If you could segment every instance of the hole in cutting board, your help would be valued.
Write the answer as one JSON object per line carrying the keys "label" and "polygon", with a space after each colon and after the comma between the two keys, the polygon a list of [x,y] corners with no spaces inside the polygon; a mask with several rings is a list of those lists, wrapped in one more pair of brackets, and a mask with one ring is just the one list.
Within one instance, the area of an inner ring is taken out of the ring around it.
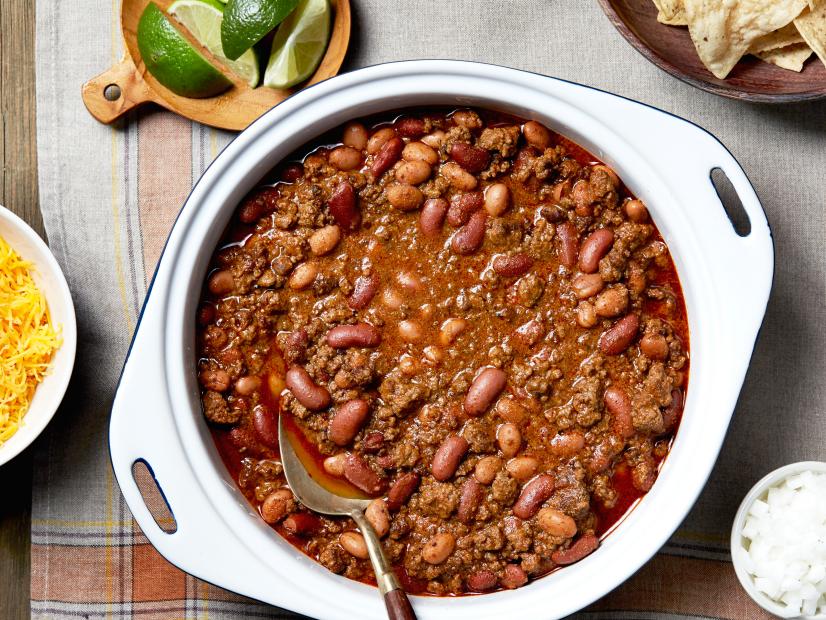
{"label": "hole in cutting board", "polygon": [[104,88],[103,93],[105,99],[111,102],[117,101],[121,96],[121,91],[120,87],[116,84],[109,84]]}
{"label": "hole in cutting board", "polygon": [[715,168],[711,170],[710,176],[712,184],[735,231],[738,236],[745,237],[749,235],[751,231],[751,225],[748,216],[736,191],[728,177],[721,168]]}
{"label": "hole in cutting board", "polygon": [[177,525],[174,516],[162,490],[159,485],[149,464],[144,459],[138,459],[133,463],[132,474],[146,506],[159,528],[166,533],[170,534],[177,531]]}

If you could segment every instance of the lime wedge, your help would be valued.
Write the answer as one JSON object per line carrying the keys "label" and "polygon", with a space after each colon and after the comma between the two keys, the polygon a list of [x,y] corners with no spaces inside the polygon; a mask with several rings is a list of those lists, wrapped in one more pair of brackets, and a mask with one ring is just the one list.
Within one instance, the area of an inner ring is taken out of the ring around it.
{"label": "lime wedge", "polygon": [[269,61],[265,73],[263,85],[280,89],[288,88],[306,80],[312,75],[323,57],[329,41],[331,24],[331,10],[328,0],[302,0],[295,11],[282,23],[275,36]]}
{"label": "lime wedge", "polygon": [[232,87],[232,82],[228,79],[194,48],[172,24],[155,3],[149,3],[141,16],[137,31],[137,40],[140,53],[147,70],[164,86],[178,95],[195,98],[202,98],[214,96]]}
{"label": "lime wedge", "polygon": [[243,54],[236,60],[230,60],[224,55],[221,40],[221,26],[224,8],[217,0],[177,0],[168,9],[169,14],[175,17],[183,26],[187,28],[194,38],[203,45],[217,58],[223,62],[237,75],[246,81],[252,88],[256,87],[259,81],[259,69],[257,59],[253,50],[249,50]]}
{"label": "lime wedge", "polygon": [[224,12],[224,18],[221,28],[221,39],[225,56],[233,60],[238,58],[269,33],[289,15],[296,7],[300,0],[229,0]]}

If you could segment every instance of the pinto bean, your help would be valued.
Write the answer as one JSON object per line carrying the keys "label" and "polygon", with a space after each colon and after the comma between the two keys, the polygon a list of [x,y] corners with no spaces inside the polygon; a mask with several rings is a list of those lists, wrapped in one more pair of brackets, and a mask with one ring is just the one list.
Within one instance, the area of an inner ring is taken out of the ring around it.
{"label": "pinto bean", "polygon": [[566,458],[574,455],[584,448],[585,442],[584,436],[578,431],[563,433],[559,433],[552,438],[550,442],[549,449],[552,454],[561,458]]}
{"label": "pinto bean", "polygon": [[248,396],[260,388],[261,384],[261,379],[256,376],[249,375],[239,378],[235,383],[235,391],[244,396]]}
{"label": "pinto bean", "polygon": [[499,400],[495,408],[496,412],[504,421],[519,424],[523,422],[527,415],[526,409],[514,399],[509,397],[506,397]]}
{"label": "pinto bean", "polygon": [[463,523],[470,523],[473,519],[477,509],[482,500],[483,488],[474,477],[468,477],[462,485],[457,511],[457,519]]}
{"label": "pinto bean", "polygon": [[344,459],[344,476],[349,482],[369,495],[375,495],[381,492],[385,488],[386,481],[375,473],[362,458],[349,452]]}
{"label": "pinto bean", "polygon": [[368,140],[366,147],[368,153],[372,155],[379,153],[383,146],[390,140],[396,137],[396,131],[390,127],[385,127],[376,131]]}
{"label": "pinto bean", "polygon": [[353,440],[361,428],[367,420],[369,409],[367,401],[358,398],[347,401],[338,407],[330,420],[329,429],[329,435],[332,442],[339,446],[346,446]]}
{"label": "pinto bean", "polygon": [[551,557],[554,562],[559,565],[566,565],[574,563],[584,558],[598,548],[599,544],[599,540],[594,534],[586,534],[582,536],[567,549],[555,551]]}
{"label": "pinto bean", "polygon": [[603,164],[597,164],[592,167],[591,172],[592,176],[594,172],[600,172],[608,176],[609,180],[615,190],[620,184],[620,180],[618,176],[613,169]]}
{"label": "pinto bean", "polygon": [[576,214],[582,216],[591,216],[593,211],[592,206],[596,199],[592,188],[589,182],[584,180],[578,180],[573,186],[571,192],[571,197],[574,202]]}
{"label": "pinto bean", "polygon": [[478,173],[486,169],[490,161],[490,153],[485,149],[461,142],[456,142],[451,145],[450,155],[460,166],[471,173]]}
{"label": "pinto bean", "polygon": [[484,193],[484,208],[491,217],[497,217],[503,214],[509,208],[511,198],[510,191],[507,185],[503,183],[494,183],[487,187]]}
{"label": "pinto bean", "polygon": [[627,288],[622,285],[614,285],[603,291],[596,299],[594,303],[596,314],[602,317],[615,317],[625,313],[628,307],[629,301],[629,296]]}
{"label": "pinto bean", "polygon": [[553,186],[552,191],[552,198],[557,204],[562,198],[570,193],[572,189],[572,183],[570,179],[565,180],[557,183]]}
{"label": "pinto bean", "polygon": [[366,543],[362,535],[353,531],[346,531],[339,535],[339,543],[343,549],[355,557],[361,559],[369,559],[369,554]]}
{"label": "pinto bean", "polygon": [[429,199],[425,202],[420,215],[419,226],[424,235],[430,237],[437,236],[441,231],[444,220],[449,207],[447,201],[441,198]]}
{"label": "pinto bean", "polygon": [[215,295],[225,295],[231,292],[235,289],[235,282],[232,273],[228,270],[220,270],[213,273],[209,278],[207,286],[210,292]]}
{"label": "pinto bean", "polygon": [[526,520],[534,516],[545,501],[550,498],[555,485],[555,481],[553,476],[549,474],[539,474],[528,482],[523,488],[516,502],[513,507],[513,513],[521,519]]}
{"label": "pinto bean", "polygon": [[521,253],[510,255],[497,255],[492,262],[492,268],[496,273],[505,277],[520,277],[529,271],[534,263],[533,258],[526,254]]}
{"label": "pinto bean", "polygon": [[341,231],[339,225],[328,225],[317,230],[312,234],[308,240],[309,245],[311,250],[314,254],[319,256],[324,255],[332,251],[338,243],[341,237]]}
{"label": "pinto bean", "polygon": [[637,199],[629,199],[624,203],[623,207],[627,217],[634,223],[645,223],[648,219],[648,211],[643,202]]}
{"label": "pinto bean", "polygon": [[522,436],[518,427],[512,423],[504,423],[499,426],[496,433],[496,439],[500,450],[505,458],[509,458],[517,454],[521,447],[522,443]]}
{"label": "pinto bean", "polygon": [[542,151],[549,147],[551,143],[551,135],[548,129],[541,124],[535,121],[527,121],[522,127],[522,132],[526,141],[529,145]]}
{"label": "pinto bean", "polygon": [[423,560],[429,564],[436,565],[443,563],[452,553],[455,547],[455,538],[450,532],[443,532],[435,535],[425,543],[421,553]]}
{"label": "pinto bean", "polygon": [[604,286],[604,282],[602,276],[598,273],[592,274],[580,274],[576,276],[572,282],[572,289],[579,299],[586,299],[600,292]]}
{"label": "pinto bean", "polygon": [[513,458],[507,463],[505,467],[510,476],[519,482],[525,482],[534,476],[539,466],[537,458],[526,456]]}
{"label": "pinto bean", "polygon": [[293,366],[286,372],[286,385],[301,405],[312,411],[316,411],[324,409],[330,405],[330,395],[327,389],[314,383],[308,372],[302,366]]}
{"label": "pinto bean", "polygon": [[404,342],[418,342],[423,336],[423,330],[419,322],[412,320],[404,320],[399,323],[398,328],[399,335]]}
{"label": "pinto bean", "polygon": [[516,589],[526,584],[528,580],[527,574],[518,564],[509,564],[505,566],[500,582],[503,587],[507,589]]}
{"label": "pinto bean", "polygon": [[390,517],[387,505],[383,499],[374,499],[368,506],[365,511],[365,516],[373,527],[376,533],[380,538],[384,536],[388,533],[390,526]]}
{"label": "pinto bean", "polygon": [[412,161],[404,161],[396,168],[395,177],[400,183],[411,185],[418,185],[427,180],[430,176],[432,171],[430,165],[423,161],[418,160]]}
{"label": "pinto bean", "polygon": [[368,323],[360,322],[355,324],[341,325],[334,327],[327,333],[326,340],[327,344],[336,349],[359,347],[370,348],[376,348],[381,342],[381,333],[378,328]]}
{"label": "pinto bean", "polygon": [[347,146],[341,146],[333,149],[328,156],[329,164],[339,170],[346,171],[353,170],[359,167],[362,159],[362,155],[360,151],[354,148]]}
{"label": "pinto bean", "polygon": [[404,299],[399,291],[395,288],[386,288],[381,295],[381,303],[391,310],[398,310],[404,303]]}
{"label": "pinto bean", "polygon": [[586,329],[596,325],[598,318],[595,310],[593,304],[586,301],[581,301],[577,307],[577,324]]}
{"label": "pinto bean", "polygon": [[418,118],[406,117],[397,120],[394,125],[395,128],[399,135],[411,138],[423,135],[425,131],[425,120]]}
{"label": "pinto bean", "polygon": [[431,133],[421,138],[421,142],[430,147],[434,149],[439,149],[444,141],[446,134],[443,130],[436,130]]}
{"label": "pinto bean", "polygon": [[458,435],[450,435],[442,443],[434,455],[431,465],[431,471],[433,475],[438,481],[443,482],[447,480],[453,476],[469,448],[468,442],[462,437]]}
{"label": "pinto bean", "polygon": [[470,129],[476,129],[482,127],[483,124],[481,119],[477,113],[472,110],[462,109],[453,112],[449,117],[456,125]]}
{"label": "pinto bean", "polygon": [[665,360],[670,353],[668,344],[666,338],[660,334],[650,333],[643,336],[640,341],[640,351],[652,360]]}
{"label": "pinto bean", "polygon": [[272,492],[263,501],[260,508],[260,512],[263,519],[268,524],[273,525],[285,517],[293,499],[293,494],[289,489],[283,488]]}
{"label": "pinto bean", "polygon": [[424,347],[423,352],[425,359],[432,364],[436,365],[443,361],[445,355],[443,349],[436,346],[431,345]]}
{"label": "pinto bean", "polygon": [[639,317],[635,314],[630,314],[617,321],[601,335],[598,344],[599,349],[604,353],[610,355],[618,355],[625,351],[633,341],[637,334],[639,329]]}
{"label": "pinto bean", "polygon": [[400,159],[402,151],[404,147],[404,142],[398,137],[392,137],[383,144],[373,160],[370,170],[374,178],[378,179],[382,174],[388,170]]}
{"label": "pinto bean", "polygon": [[579,253],[579,243],[578,234],[574,225],[567,221],[560,224],[557,228],[557,235],[559,239],[559,258],[561,263],[570,269],[574,268],[577,262]]}
{"label": "pinto bean", "polygon": [[450,207],[447,213],[447,220],[450,225],[454,227],[462,226],[468,222],[472,214],[482,208],[484,201],[483,196],[481,192],[468,192],[470,193],[457,194],[452,198]]}
{"label": "pinto bean", "polygon": [[433,148],[422,142],[410,141],[404,148],[402,154],[402,158],[407,161],[422,161],[432,166],[439,162],[439,155]]}
{"label": "pinto bean", "polygon": [[386,188],[385,192],[387,199],[391,206],[403,212],[411,211],[417,209],[422,203],[424,196],[422,192],[416,187],[412,185],[400,183],[393,183]]}
{"label": "pinto bean", "polygon": [[476,592],[484,592],[492,590],[496,587],[498,580],[496,574],[490,570],[483,569],[472,572],[467,578],[466,582],[469,589]]}
{"label": "pinto bean", "polygon": [[325,458],[322,464],[325,471],[331,475],[338,477],[344,477],[344,464],[346,457],[346,453],[340,453],[335,455]]}
{"label": "pinto bean", "polygon": [[321,519],[317,516],[313,514],[300,512],[289,515],[283,522],[284,529],[289,533],[297,536],[306,537],[310,536],[316,533],[321,529],[322,525]]}
{"label": "pinto bean", "polygon": [[260,442],[272,448],[278,448],[278,427],[274,413],[270,408],[259,404],[253,409],[253,424],[256,435]]}
{"label": "pinto bean", "polygon": [[357,205],[357,199],[355,190],[349,181],[342,181],[336,185],[327,204],[330,213],[344,230],[351,231],[355,230],[358,226],[360,221],[360,216]]}
{"label": "pinto bean", "polygon": [[611,386],[604,391],[604,401],[606,409],[613,415],[613,429],[618,435],[624,439],[628,439],[634,434],[634,430],[632,418],[632,404],[628,395],[625,390],[617,386]]}
{"label": "pinto bean", "polygon": [[439,333],[439,343],[444,346],[447,346],[453,343],[460,334],[464,332],[467,327],[467,321],[462,318],[448,318],[441,325]]}
{"label": "pinto bean", "polygon": [[379,277],[375,274],[359,276],[355,281],[353,291],[348,300],[348,306],[352,309],[357,310],[367,308],[374,297],[378,289],[379,283]]}
{"label": "pinto bean", "polygon": [[440,170],[441,175],[456,189],[460,191],[471,191],[475,189],[478,182],[475,176],[465,170],[455,162],[448,162],[443,164]]}
{"label": "pinto bean", "polygon": [[474,471],[474,476],[478,482],[484,485],[491,484],[495,478],[496,475],[501,468],[502,463],[500,458],[495,456],[487,456],[479,460],[476,465]]}
{"label": "pinto bean", "polygon": [[478,416],[484,413],[504,389],[507,382],[507,376],[505,372],[497,368],[489,367],[482,370],[474,379],[469,389],[465,398],[463,407],[466,414],[472,416]]}
{"label": "pinto bean", "polygon": [[355,122],[350,122],[345,127],[343,133],[342,141],[344,145],[362,151],[367,147],[369,136],[367,129],[361,123]]}
{"label": "pinto bean", "polygon": [[213,370],[204,370],[199,375],[199,380],[202,386],[209,390],[220,392],[228,390],[231,383],[231,379],[228,373],[221,369],[217,369]]}
{"label": "pinto bean", "polygon": [[306,262],[297,265],[287,280],[287,285],[294,290],[303,290],[310,286],[316,278],[318,273],[318,267],[313,263]]}
{"label": "pinto bean", "polygon": [[540,528],[547,533],[556,537],[571,538],[577,534],[577,526],[575,520],[559,510],[549,507],[541,509],[537,515],[537,523]]}
{"label": "pinto bean", "polygon": [[401,506],[405,504],[418,487],[420,480],[419,474],[412,472],[407,472],[397,479],[393,484],[388,492],[387,505],[390,510],[398,510]]}
{"label": "pinto bean", "polygon": [[487,216],[484,211],[476,211],[467,223],[455,233],[451,239],[451,248],[456,254],[465,255],[469,255],[475,252],[483,243],[486,230],[486,222]]}
{"label": "pinto bean", "polygon": [[609,229],[600,229],[591,233],[585,240],[580,248],[579,259],[579,269],[585,273],[595,273],[599,267],[599,262],[607,253],[610,249],[614,241],[614,233]]}

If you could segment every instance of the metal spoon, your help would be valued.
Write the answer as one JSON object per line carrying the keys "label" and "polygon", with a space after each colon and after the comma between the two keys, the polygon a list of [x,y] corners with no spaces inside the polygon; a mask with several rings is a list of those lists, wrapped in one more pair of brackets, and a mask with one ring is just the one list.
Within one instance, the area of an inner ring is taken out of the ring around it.
{"label": "metal spoon", "polygon": [[348,499],[332,493],[313,480],[298,457],[291,443],[283,422],[283,417],[279,415],[279,441],[283,470],[290,488],[300,502],[306,507],[316,512],[328,515],[349,516],[355,521],[365,541],[376,578],[378,587],[383,597],[390,620],[416,620],[415,614],[405,592],[400,585],[388,562],[376,533],[363,513],[371,500]]}

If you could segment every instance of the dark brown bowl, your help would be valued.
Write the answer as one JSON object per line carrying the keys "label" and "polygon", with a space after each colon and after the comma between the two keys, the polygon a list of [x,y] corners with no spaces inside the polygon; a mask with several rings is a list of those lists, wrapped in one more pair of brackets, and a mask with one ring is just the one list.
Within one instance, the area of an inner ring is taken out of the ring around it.
{"label": "dark brown bowl", "polygon": [[770,103],[788,103],[826,98],[826,67],[814,56],[807,61],[801,73],[783,69],[752,56],[745,56],[734,68],[725,80],[716,79],[702,64],[697,54],[686,27],[664,25],[657,22],[657,10],[652,0],[599,0],[600,5],[612,23],[624,38],[646,58],[660,68],[688,84],[717,95],[740,100]]}

